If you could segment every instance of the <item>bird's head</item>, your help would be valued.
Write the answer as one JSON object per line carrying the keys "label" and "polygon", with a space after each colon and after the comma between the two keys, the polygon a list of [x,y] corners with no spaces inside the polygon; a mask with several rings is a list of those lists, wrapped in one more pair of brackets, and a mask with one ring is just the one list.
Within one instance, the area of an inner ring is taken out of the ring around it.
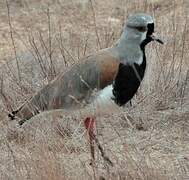
{"label": "bird's head", "polygon": [[143,47],[152,41],[156,41],[162,44],[163,44],[163,41],[157,37],[155,36],[154,31],[154,22],[153,18],[149,15],[141,13],[136,13],[138,14],[130,15],[128,19],[124,29],[124,33],[127,39],[128,39],[134,43],[138,43]]}

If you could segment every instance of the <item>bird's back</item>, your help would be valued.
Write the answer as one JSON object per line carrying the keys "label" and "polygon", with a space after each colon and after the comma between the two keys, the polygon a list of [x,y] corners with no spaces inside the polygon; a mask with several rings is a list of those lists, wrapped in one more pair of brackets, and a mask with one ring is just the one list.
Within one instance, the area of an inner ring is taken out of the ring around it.
{"label": "bird's back", "polygon": [[111,53],[111,49],[104,49],[93,55],[90,55],[80,60],[80,63],[73,65],[67,72],[63,72],[54,80],[35,94],[31,100],[19,111],[17,115],[21,117],[27,119],[40,112],[41,111],[55,109],[74,109],[81,108],[88,104],[92,102],[96,95],[95,90],[102,89],[112,83],[117,73],[119,65],[119,60],[113,57]]}
{"label": "bird's back", "polygon": [[92,94],[93,94],[95,90],[103,89],[103,88],[112,83],[117,73],[118,68],[119,64],[118,60],[113,57],[110,52],[111,51],[103,50],[98,53],[94,55],[89,56],[82,60],[81,59],[81,63],[74,65],[70,70],[65,73],[61,75],[55,80],[51,83],[52,92],[50,98],[49,104],[48,105],[48,109],[61,108],[70,108],[74,109],[75,108],[82,107],[91,102],[93,98]]}

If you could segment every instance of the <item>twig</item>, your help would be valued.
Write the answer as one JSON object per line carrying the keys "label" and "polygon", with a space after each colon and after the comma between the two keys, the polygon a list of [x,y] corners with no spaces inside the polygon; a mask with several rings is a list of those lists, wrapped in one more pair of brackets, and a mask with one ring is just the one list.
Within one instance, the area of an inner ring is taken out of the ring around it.
{"label": "twig", "polygon": [[98,32],[97,28],[96,17],[95,11],[92,0],[89,0],[90,2],[92,13],[94,15],[92,15],[95,28],[95,32],[97,39],[97,44],[100,48],[101,50],[101,47],[102,49],[101,44]]}
{"label": "twig", "polygon": [[51,28],[51,19],[49,5],[47,10],[48,24],[48,35],[49,47],[49,51],[47,51],[49,55],[50,63],[50,67],[51,65],[50,70],[51,68],[51,73],[53,77],[56,76],[56,73],[54,65],[52,59],[52,43]]}
{"label": "twig", "polygon": [[16,61],[18,76],[19,82],[21,82],[21,77],[19,63],[18,61],[16,48],[13,34],[13,28],[11,22],[10,11],[9,4],[8,0],[6,0],[7,11],[8,15],[8,20],[10,32],[11,39],[14,52]]}

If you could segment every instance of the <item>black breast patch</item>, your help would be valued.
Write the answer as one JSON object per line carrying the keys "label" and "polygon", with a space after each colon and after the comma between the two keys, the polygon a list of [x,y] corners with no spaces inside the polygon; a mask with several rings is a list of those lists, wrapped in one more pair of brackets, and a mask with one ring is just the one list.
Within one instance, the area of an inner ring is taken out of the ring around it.
{"label": "black breast patch", "polygon": [[146,60],[147,59],[143,58],[143,63],[140,65],[134,63],[133,66],[129,65],[125,65],[121,63],[119,65],[119,69],[114,81],[113,88],[114,101],[120,106],[124,105],[130,100],[131,100],[137,91],[144,76],[146,65]]}

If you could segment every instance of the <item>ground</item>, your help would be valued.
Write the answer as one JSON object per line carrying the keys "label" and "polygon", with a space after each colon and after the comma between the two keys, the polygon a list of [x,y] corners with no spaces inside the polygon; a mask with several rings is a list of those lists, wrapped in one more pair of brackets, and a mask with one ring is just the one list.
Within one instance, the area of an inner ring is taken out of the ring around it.
{"label": "ground", "polygon": [[[10,1],[0,1],[0,80],[1,84],[0,103],[0,179],[102,179],[146,179],[176,179],[180,180],[189,179],[189,47],[189,28],[188,19],[189,4],[187,0],[164,1],[160,0],[129,1],[125,0],[92,0],[71,0],[16,0]],[[96,156],[95,165],[90,165],[90,151],[87,134],[84,128],[83,121],[80,117],[80,112],[67,112],[60,110],[42,113],[34,117],[22,127],[17,126],[17,121],[10,121],[7,117],[7,113],[18,107],[61,72],[65,71],[82,57],[98,50],[112,45],[119,37],[124,23],[128,16],[135,12],[146,12],[154,16],[157,34],[166,42],[163,46],[153,43],[147,47],[147,60],[148,66],[144,81],[137,94],[132,101],[132,106],[121,107],[116,114],[96,118],[97,137],[105,153],[113,163],[113,167],[102,158],[96,145],[95,152]]]}

